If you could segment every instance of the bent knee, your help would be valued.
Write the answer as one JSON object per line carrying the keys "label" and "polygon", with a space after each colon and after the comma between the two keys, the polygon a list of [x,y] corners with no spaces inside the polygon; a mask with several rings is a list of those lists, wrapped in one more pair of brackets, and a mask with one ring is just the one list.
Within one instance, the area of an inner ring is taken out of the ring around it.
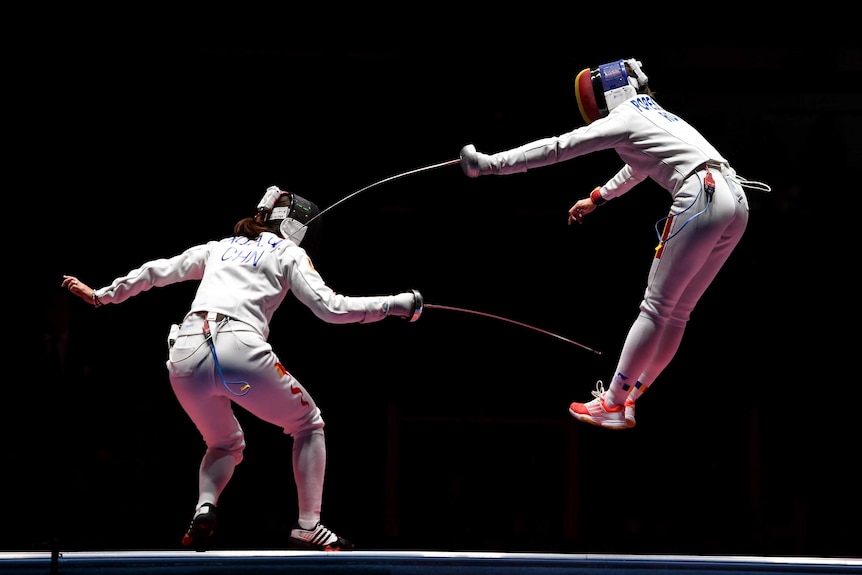
{"label": "bent knee", "polygon": [[682,310],[660,305],[647,300],[642,302],[639,308],[640,315],[650,320],[657,325],[664,326],[683,327],[687,324],[690,314]]}
{"label": "bent knee", "polygon": [[319,409],[315,409],[311,414],[296,425],[284,428],[285,433],[295,438],[303,437],[317,433],[322,434],[325,424]]}
{"label": "bent knee", "polygon": [[656,306],[653,302],[643,301],[640,306],[640,316],[641,316],[660,326],[666,325],[670,319],[670,310],[665,310],[660,306]]}
{"label": "bent knee", "polygon": [[207,448],[207,452],[217,457],[227,455],[229,455],[233,457],[237,465],[243,460],[243,456],[246,445],[243,434],[240,434],[231,441],[231,442],[217,446],[211,446]]}
{"label": "bent knee", "polygon": [[295,439],[299,439],[316,435],[320,436],[324,436],[324,430],[322,426],[320,427],[312,428],[308,428],[289,434]]}

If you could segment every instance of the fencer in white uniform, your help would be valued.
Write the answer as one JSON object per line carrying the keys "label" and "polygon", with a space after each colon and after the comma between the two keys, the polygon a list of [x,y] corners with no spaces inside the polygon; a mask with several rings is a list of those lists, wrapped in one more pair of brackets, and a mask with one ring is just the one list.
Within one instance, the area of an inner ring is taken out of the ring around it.
{"label": "fencer in white uniform", "polygon": [[616,430],[635,427],[635,401],[655,380],[676,354],[691,312],[742,237],[749,218],[749,206],[744,187],[768,191],[768,186],[738,176],[727,159],[688,122],[660,106],[654,99],[640,61],[628,58],[581,71],[575,79],[576,100],[586,124],[562,135],[537,140],[510,150],[488,155],[478,152],[473,144],[464,145],[459,156],[466,176],[517,174],[605,149],[614,149],[625,164],[616,175],[569,208],[569,224],[577,222],[603,204],[632,190],[640,182],[650,177],[671,195],[669,214],[656,226],[658,242],[638,315],[628,333],[607,391],[599,380],[590,403],[572,402],[569,411],[578,420]]}
{"label": "fencer in white uniform", "polygon": [[353,549],[353,544],[325,527],[320,521],[326,460],[324,421],[321,411],[308,391],[286,368],[267,341],[273,315],[289,292],[323,321],[336,324],[377,322],[392,315],[416,322],[425,306],[421,294],[416,290],[390,295],[356,297],[339,294],[327,285],[301,244],[308,230],[319,223],[317,206],[301,197],[273,186],[267,189],[255,215],[238,221],[233,235],[190,248],[171,258],[152,260],[111,282],[109,286],[94,290],[73,276],[64,276],[62,285],[92,305],[117,304],[153,288],[196,279],[200,284],[183,322],[172,327],[169,337],[170,351],[166,365],[176,398],[202,435],[206,450],[199,467],[198,499],[191,523],[181,542],[186,548],[205,549],[215,526],[218,500],[242,458],[246,444],[243,429],[233,412],[234,402],[256,417],[279,427],[293,439],[292,463],[299,513],[286,545],[321,550]]}

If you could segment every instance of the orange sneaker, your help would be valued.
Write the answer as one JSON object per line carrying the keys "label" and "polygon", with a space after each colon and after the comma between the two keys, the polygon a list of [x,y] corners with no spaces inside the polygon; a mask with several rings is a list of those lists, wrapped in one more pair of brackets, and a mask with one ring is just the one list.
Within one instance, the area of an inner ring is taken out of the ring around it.
{"label": "orange sneaker", "polygon": [[596,390],[591,392],[595,399],[585,403],[572,402],[569,408],[571,415],[580,421],[609,429],[627,429],[624,406],[608,407],[605,401],[605,397],[606,391],[603,387],[603,383],[599,380],[596,385]]}

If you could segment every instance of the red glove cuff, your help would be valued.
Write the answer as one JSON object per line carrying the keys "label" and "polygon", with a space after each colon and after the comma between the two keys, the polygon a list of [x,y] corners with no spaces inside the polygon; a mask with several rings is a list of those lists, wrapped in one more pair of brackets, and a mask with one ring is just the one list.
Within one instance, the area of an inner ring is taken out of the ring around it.
{"label": "red glove cuff", "polygon": [[590,198],[593,203],[597,206],[601,206],[602,204],[606,203],[607,200],[602,197],[600,191],[600,187],[596,187],[590,194]]}

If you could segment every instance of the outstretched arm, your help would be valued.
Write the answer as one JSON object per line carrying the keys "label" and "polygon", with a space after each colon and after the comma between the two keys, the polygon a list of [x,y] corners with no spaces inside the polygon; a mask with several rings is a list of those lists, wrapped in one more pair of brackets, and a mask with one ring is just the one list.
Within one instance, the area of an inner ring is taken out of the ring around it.
{"label": "outstretched arm", "polygon": [[61,285],[79,297],[98,307],[103,304],[119,304],[132,297],[155,287],[160,287],[184,281],[201,279],[204,271],[210,245],[214,245],[219,242],[209,242],[208,244],[195,246],[174,257],[152,260],[131,271],[124,276],[114,279],[110,285],[100,288],[91,288],[73,276],[64,275],[64,279]]}
{"label": "outstretched arm", "polygon": [[102,305],[95,293],[94,289],[89,286],[74,276],[64,275],[61,287],[67,289],[73,294],[79,297],[86,302],[96,307],[98,307]]}
{"label": "outstretched arm", "polygon": [[328,323],[338,324],[355,323],[373,323],[389,316],[401,317],[413,322],[417,320],[421,314],[424,306],[424,301],[419,291],[413,290],[390,295],[366,296],[349,296],[337,293],[327,285],[303,249],[297,247],[291,250],[285,250],[283,257],[290,274],[290,288],[296,298],[306,306],[319,318]]}

